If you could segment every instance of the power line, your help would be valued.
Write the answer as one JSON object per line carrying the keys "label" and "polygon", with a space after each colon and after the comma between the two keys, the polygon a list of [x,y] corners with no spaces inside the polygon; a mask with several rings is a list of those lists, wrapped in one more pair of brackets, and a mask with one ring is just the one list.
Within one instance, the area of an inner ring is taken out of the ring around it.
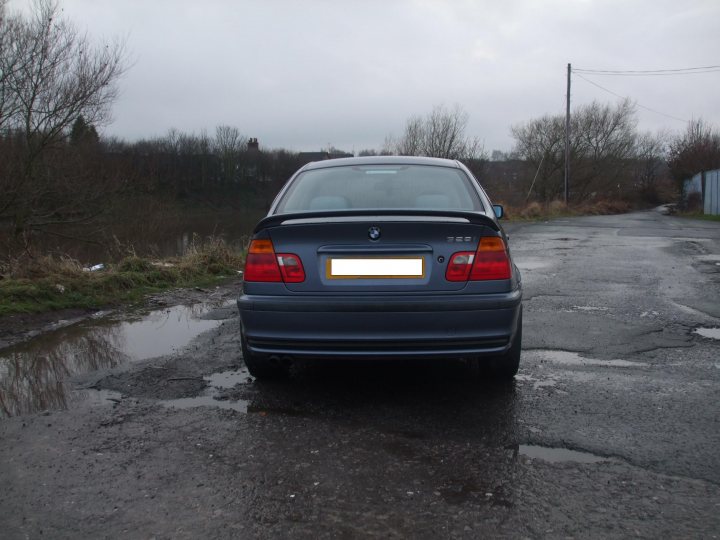
{"label": "power line", "polygon": [[[585,77],[578,73],[573,68],[573,73],[578,77],[595,86],[606,92],[611,94],[622,99],[628,99],[628,96],[623,96],[604,87]],[[688,120],[673,116],[656,110],[642,105],[636,102],[635,101],[635,105],[641,108],[668,118],[687,123]]]}
{"label": "power line", "polygon": [[572,71],[599,75],[622,76],[665,76],[688,75],[707,73],[720,72],[720,65],[712,65],[708,66],[703,66],[684,68],[649,70],[604,70],[576,68]]}

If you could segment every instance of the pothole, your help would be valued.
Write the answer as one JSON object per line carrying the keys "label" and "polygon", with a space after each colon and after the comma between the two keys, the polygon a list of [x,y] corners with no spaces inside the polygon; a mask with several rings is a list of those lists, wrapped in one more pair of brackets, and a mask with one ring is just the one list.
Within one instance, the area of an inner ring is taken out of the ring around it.
{"label": "pothole", "polygon": [[582,452],[563,448],[557,448],[532,445],[520,445],[518,450],[519,454],[532,459],[539,459],[547,462],[554,463],[570,462],[588,464],[592,464],[607,461],[611,461],[611,459],[586,452]]}
{"label": "pothole", "polygon": [[720,340],[720,328],[715,328],[702,327],[694,329],[693,332],[701,336],[706,338]]}
{"label": "pothole", "polygon": [[200,396],[159,401],[160,404],[170,408],[185,409],[199,407],[212,407],[244,413],[248,413],[248,402],[244,400],[239,400],[221,399],[219,395],[219,390],[234,388],[237,384],[245,384],[251,381],[252,379],[246,368],[241,369],[221,372],[211,374],[202,378],[208,383],[208,387]]}
{"label": "pothole", "polygon": [[205,318],[212,310],[222,307],[216,303],[200,303],[190,306],[181,305],[138,314],[125,314],[122,321],[115,317],[92,319],[39,336],[27,342],[2,350],[0,357],[0,417],[13,416],[47,410],[60,410],[78,402],[77,395],[92,395],[75,392],[67,381],[74,376],[115,368],[124,364],[170,354],[186,346],[197,336],[222,324],[222,320],[212,320]]}
{"label": "pothole", "polygon": [[557,364],[576,366],[591,366],[614,367],[624,368],[641,367],[647,367],[648,363],[630,361],[617,359],[609,360],[602,360],[583,357],[577,353],[568,351],[542,350],[534,352],[542,359]]}

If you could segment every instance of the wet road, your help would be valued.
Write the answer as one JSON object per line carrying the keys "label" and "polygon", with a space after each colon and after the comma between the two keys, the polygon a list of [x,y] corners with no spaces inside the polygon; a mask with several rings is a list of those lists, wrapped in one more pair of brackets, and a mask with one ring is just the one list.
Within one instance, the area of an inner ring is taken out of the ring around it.
{"label": "wet road", "polygon": [[[250,537],[561,537],[718,537],[720,526],[720,338],[720,224],[679,219],[650,212],[508,226],[514,256],[524,275],[525,343],[517,382],[507,385],[469,380],[462,366],[439,363],[299,365],[290,381],[270,384],[250,380],[239,357],[236,314],[221,301],[187,321],[173,311],[162,326],[181,320],[188,339],[205,329],[185,347],[155,359],[142,344],[144,332],[113,324],[105,334],[90,323],[85,331],[66,329],[60,343],[77,342],[95,361],[82,363],[78,352],[54,355],[75,358],[61,386],[69,399],[27,405],[40,378],[58,386],[58,378],[32,377],[16,367],[26,356],[53,365],[52,355],[31,344],[0,353],[0,381],[14,391],[17,415],[0,420],[0,529],[5,537],[129,537],[133,538]],[[29,412],[56,404],[70,409],[45,413]],[[154,330],[148,342],[163,341]]]}

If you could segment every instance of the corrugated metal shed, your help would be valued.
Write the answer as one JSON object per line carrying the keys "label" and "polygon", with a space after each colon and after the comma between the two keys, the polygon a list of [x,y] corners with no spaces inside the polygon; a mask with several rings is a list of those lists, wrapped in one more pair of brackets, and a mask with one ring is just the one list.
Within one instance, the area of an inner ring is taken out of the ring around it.
{"label": "corrugated metal shed", "polygon": [[704,173],[704,188],[703,192],[704,206],[704,214],[708,215],[720,215],[720,169],[707,172]]}

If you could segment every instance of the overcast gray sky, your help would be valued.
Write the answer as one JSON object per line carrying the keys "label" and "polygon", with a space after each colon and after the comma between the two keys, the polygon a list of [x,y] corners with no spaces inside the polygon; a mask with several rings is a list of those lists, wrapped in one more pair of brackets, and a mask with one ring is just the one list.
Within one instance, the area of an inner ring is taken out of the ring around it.
{"label": "overcast gray sky", "polygon": [[[720,65],[720,1],[716,0],[482,0],[296,0],[59,0],[66,15],[96,38],[125,37],[133,64],[120,83],[122,94],[114,109],[114,121],[102,131],[131,140],[165,134],[169,128],[213,134],[216,124],[236,125],[246,136],[258,137],[262,146],[310,150],[332,145],[349,151],[381,146],[386,135],[400,133],[408,116],[428,113],[435,104],[460,105],[470,114],[468,134],[484,140],[486,151],[511,149],[510,126],[537,116],[564,112],[566,65],[589,69],[642,70]],[[720,126],[720,72],[682,76],[646,77],[584,76],[611,91],[636,100],[638,104],[683,120],[698,116]],[[571,94],[575,104],[619,99],[575,76]],[[639,128],[683,130],[683,122],[638,108]],[[11,0],[11,9],[29,0]]]}

